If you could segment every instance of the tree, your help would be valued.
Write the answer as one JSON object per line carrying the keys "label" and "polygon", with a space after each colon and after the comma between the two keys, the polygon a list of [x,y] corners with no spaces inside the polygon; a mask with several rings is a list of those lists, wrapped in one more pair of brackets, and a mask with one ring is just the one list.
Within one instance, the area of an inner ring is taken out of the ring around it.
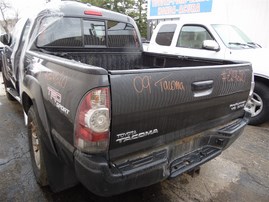
{"label": "tree", "polygon": [[147,10],[146,12],[147,6],[147,0],[82,0],[82,2],[89,3],[92,5],[99,7],[117,12],[128,15],[133,18],[134,18],[138,26],[140,32],[143,37],[145,37],[147,33]]}
{"label": "tree", "polygon": [[142,37],[146,37],[147,33],[147,0],[137,0],[135,6],[138,9],[135,9],[139,12],[134,12],[134,15],[132,16],[136,21]]}
{"label": "tree", "polygon": [[92,5],[106,9],[116,11],[114,12],[124,13],[124,14],[126,13],[128,9],[132,8],[134,6],[135,0],[82,0],[82,2],[86,3],[90,3]]}
{"label": "tree", "polygon": [[18,13],[12,6],[9,1],[4,0],[0,0],[0,15],[2,19],[0,23],[1,26],[6,33],[10,33],[11,30],[15,24],[18,20]]}

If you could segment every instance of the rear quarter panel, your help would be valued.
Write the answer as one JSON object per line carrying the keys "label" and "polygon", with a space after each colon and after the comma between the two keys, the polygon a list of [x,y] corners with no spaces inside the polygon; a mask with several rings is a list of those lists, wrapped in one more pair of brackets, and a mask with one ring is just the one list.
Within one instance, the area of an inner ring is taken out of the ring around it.
{"label": "rear quarter panel", "polygon": [[104,86],[108,86],[109,84],[107,73],[104,69],[83,64],[54,56],[36,52],[30,51],[26,55],[26,59],[29,68],[27,74],[30,75],[39,82],[43,96],[44,105],[51,131],[55,131],[69,143],[73,146],[73,135],[77,109],[80,102],[87,92],[96,87]]}

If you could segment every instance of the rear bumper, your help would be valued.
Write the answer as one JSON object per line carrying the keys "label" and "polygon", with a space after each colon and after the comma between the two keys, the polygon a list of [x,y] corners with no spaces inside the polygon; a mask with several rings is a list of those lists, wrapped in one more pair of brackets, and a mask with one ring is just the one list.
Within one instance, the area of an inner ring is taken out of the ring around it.
{"label": "rear bumper", "polygon": [[222,127],[215,128],[195,135],[190,144],[193,147],[186,146],[186,141],[182,140],[153,150],[150,154],[144,157],[140,154],[138,158],[125,158],[125,160],[118,163],[109,164],[103,157],[98,157],[84,154],[78,151],[75,152],[75,166],[77,177],[81,183],[93,193],[102,196],[109,196],[118,194],[157,183],[165,179],[175,177],[183,173],[191,170],[199,166],[221,154],[221,152],[232,144],[240,135],[248,122],[248,118],[239,119]]}
{"label": "rear bumper", "polygon": [[151,185],[160,181],[164,179],[167,174],[163,173],[166,169],[165,167],[168,163],[163,162],[149,167],[137,170],[136,172],[128,174],[124,174],[116,168],[112,166],[108,165],[106,161],[99,159],[86,157],[81,154],[76,153],[76,157],[75,166],[77,177],[82,184],[89,190],[95,194],[101,196],[110,196],[118,194],[139,188]]}

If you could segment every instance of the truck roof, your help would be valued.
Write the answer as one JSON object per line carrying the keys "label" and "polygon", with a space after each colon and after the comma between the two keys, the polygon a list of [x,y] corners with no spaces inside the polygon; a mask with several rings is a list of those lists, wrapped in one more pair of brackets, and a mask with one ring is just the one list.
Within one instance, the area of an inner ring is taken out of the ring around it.
{"label": "truck roof", "polygon": [[177,20],[169,20],[158,23],[161,24],[199,24],[203,25],[220,24],[228,24],[223,21],[211,19],[209,20],[194,18],[189,18],[183,17]]}
{"label": "truck roof", "polygon": [[133,24],[135,23],[133,19],[131,17],[115,12],[97,7],[93,6],[92,5],[88,3],[84,3],[73,1],[58,1],[56,2],[51,2],[46,4],[46,7],[41,10],[38,14],[40,17],[45,16],[55,15],[73,17],[85,17],[90,16],[91,18],[106,19],[118,21],[131,23]]}

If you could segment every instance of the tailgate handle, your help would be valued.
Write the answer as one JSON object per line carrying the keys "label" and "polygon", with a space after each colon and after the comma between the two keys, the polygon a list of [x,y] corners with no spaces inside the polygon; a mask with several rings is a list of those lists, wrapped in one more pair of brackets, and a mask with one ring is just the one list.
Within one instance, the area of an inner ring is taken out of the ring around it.
{"label": "tailgate handle", "polygon": [[194,97],[197,97],[206,96],[212,93],[213,89],[213,82],[214,84],[213,80],[209,80],[205,81],[202,81],[194,82],[191,84],[191,88],[194,93]]}

